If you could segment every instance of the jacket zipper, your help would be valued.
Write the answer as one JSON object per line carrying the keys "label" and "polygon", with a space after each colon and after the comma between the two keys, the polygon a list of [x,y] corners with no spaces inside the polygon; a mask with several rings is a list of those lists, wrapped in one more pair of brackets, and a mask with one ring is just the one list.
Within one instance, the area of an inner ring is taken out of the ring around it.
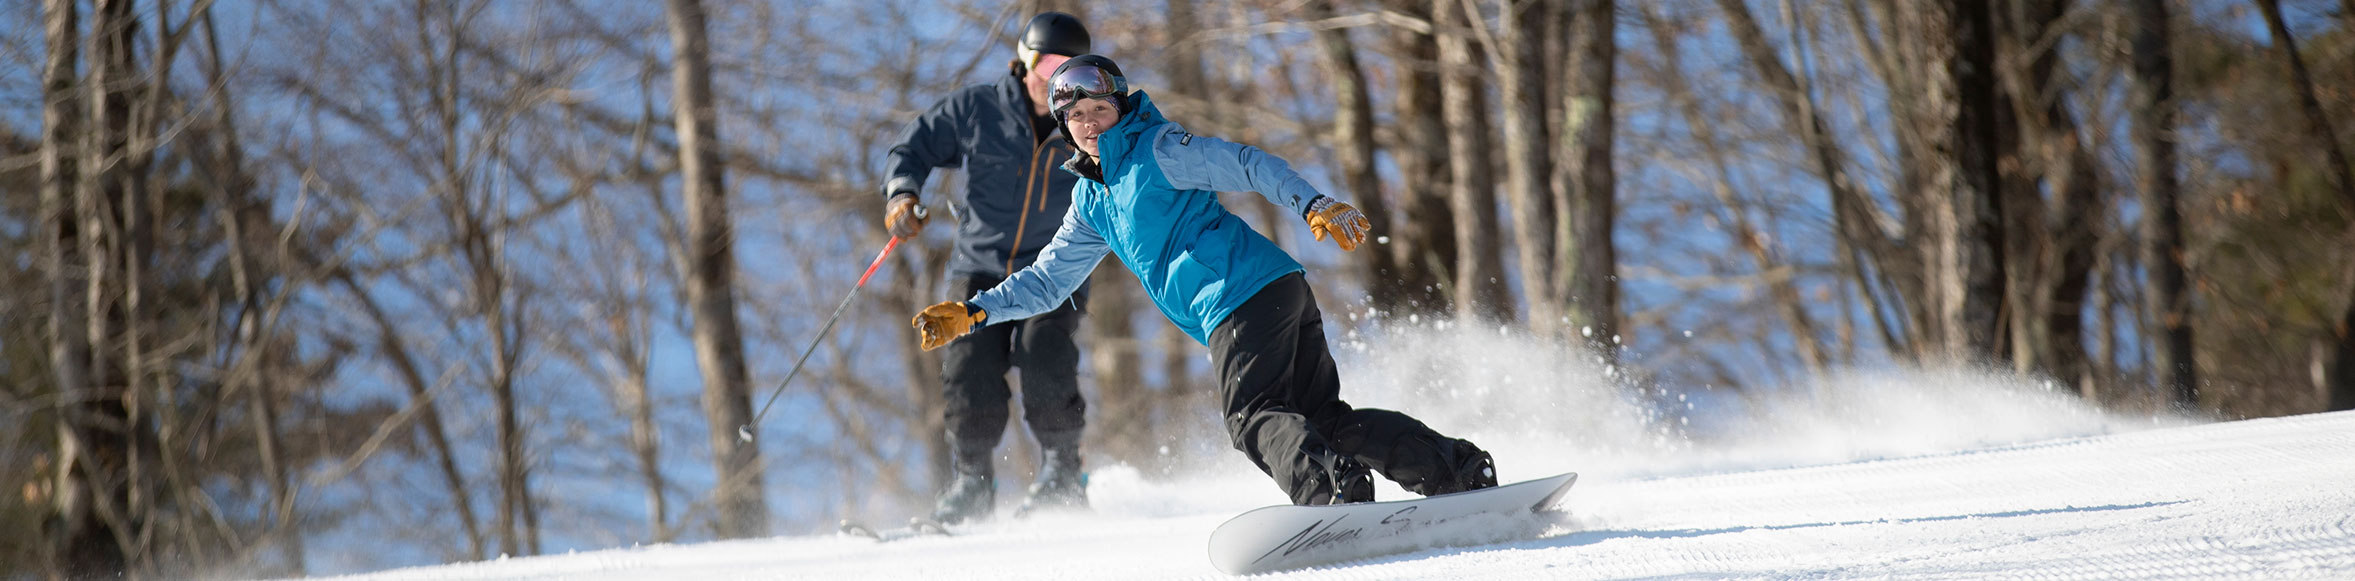
{"label": "jacket zipper", "polygon": [[1024,190],[1025,197],[1020,208],[1020,216],[1013,245],[1009,250],[1004,276],[1010,277],[1014,272],[1012,264],[1019,253],[1026,227],[1028,215],[1032,212],[1030,206],[1033,195],[1038,193],[1042,212],[1045,204],[1043,188],[1040,184],[1043,180],[1039,177],[1038,160],[1045,147],[1044,143],[1036,142],[1035,137],[1033,152],[1026,167],[1026,184]]}

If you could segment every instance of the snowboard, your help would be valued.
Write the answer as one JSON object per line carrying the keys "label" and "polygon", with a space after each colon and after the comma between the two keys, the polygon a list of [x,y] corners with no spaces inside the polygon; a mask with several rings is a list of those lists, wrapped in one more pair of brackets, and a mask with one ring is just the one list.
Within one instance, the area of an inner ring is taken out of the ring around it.
{"label": "snowboard", "polygon": [[906,527],[878,529],[854,520],[842,520],[839,526],[839,532],[845,535],[867,538],[879,542],[889,542],[924,536],[955,536],[943,524],[920,517],[911,517]]}
{"label": "snowboard", "polygon": [[1287,570],[1404,553],[1435,547],[1480,545],[1532,538],[1547,525],[1537,515],[1551,509],[1576,481],[1576,473],[1565,474],[1484,489],[1406,500],[1321,506],[1280,505],[1254,509],[1226,521],[1211,533],[1208,550],[1213,565],[1222,572],[1239,575]]}

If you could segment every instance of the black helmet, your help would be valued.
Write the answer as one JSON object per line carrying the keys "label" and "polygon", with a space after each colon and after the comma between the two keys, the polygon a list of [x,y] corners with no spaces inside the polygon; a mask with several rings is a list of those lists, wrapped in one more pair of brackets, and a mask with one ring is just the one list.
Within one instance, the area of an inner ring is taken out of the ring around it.
{"label": "black helmet", "polygon": [[[1050,54],[1065,56],[1076,56],[1089,53],[1093,44],[1090,34],[1077,17],[1066,13],[1049,11],[1039,14],[1029,21],[1018,44],[1020,50],[1027,53]],[[1034,60],[1030,54],[1025,54],[1026,60]]]}
{"label": "black helmet", "polygon": [[1069,107],[1080,99],[1093,98],[1109,98],[1123,115],[1129,110],[1128,89],[1125,77],[1116,63],[1107,57],[1095,54],[1084,54],[1065,61],[1050,75],[1049,88],[1050,108],[1058,123],[1062,123]]}

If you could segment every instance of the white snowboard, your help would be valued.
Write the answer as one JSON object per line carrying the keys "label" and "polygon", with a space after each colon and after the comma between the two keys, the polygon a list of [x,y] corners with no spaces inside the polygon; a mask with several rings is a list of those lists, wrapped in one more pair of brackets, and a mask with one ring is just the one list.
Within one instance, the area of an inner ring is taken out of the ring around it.
{"label": "white snowboard", "polygon": [[1271,506],[1248,511],[1221,524],[1209,537],[1209,556],[1214,566],[1224,573],[1240,575],[1309,567],[1438,547],[1480,545],[1529,538],[1542,531],[1543,523],[1533,515],[1550,509],[1576,481],[1576,473],[1565,474],[1479,490],[1407,500],[1325,506]]}

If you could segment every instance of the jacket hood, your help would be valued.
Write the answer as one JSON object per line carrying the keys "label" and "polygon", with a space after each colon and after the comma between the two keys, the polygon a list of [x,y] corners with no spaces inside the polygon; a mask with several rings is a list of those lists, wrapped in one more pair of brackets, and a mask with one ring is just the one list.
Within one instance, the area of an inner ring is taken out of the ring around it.
{"label": "jacket hood", "polygon": [[[1116,167],[1139,147],[1143,137],[1150,129],[1169,122],[1159,111],[1145,91],[1137,90],[1125,96],[1130,108],[1116,124],[1098,137],[1098,167]],[[1076,141],[1073,159],[1063,165],[1064,170],[1084,178],[1102,180],[1097,176],[1093,176],[1076,169],[1086,153],[1076,151]],[[1065,139],[1075,140],[1066,130]]]}
{"label": "jacket hood", "polygon": [[[1127,96],[1131,110],[1124,114],[1123,118],[1099,138],[1099,152],[1107,159],[1116,161],[1124,159],[1127,154],[1135,150],[1141,138],[1149,129],[1169,122],[1162,114],[1144,91],[1138,90]],[[1117,147],[1107,151],[1107,145]]]}

